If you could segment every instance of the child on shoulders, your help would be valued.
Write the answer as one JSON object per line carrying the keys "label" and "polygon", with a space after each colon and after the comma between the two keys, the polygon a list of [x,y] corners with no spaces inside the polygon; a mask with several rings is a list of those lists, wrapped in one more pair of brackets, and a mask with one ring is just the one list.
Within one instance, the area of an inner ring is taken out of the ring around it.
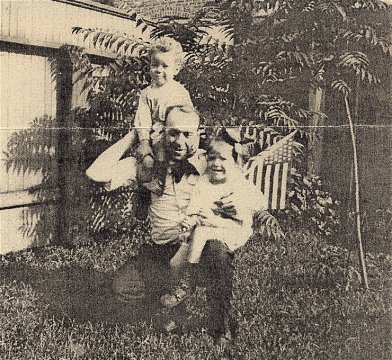
{"label": "child on shoulders", "polygon": [[[165,154],[165,122],[168,109],[178,106],[194,108],[189,93],[182,84],[174,80],[183,65],[184,53],[180,43],[170,38],[164,37],[152,42],[150,52],[150,68],[151,84],[142,90],[140,95],[134,123],[135,130],[129,132],[122,140],[128,148],[132,148],[137,141],[136,154],[118,161],[114,164],[105,160],[114,158],[118,155],[116,147],[101,155],[101,161],[97,161],[87,170],[87,175],[95,181],[102,181],[110,177],[110,184],[106,187],[109,191],[125,185],[133,185],[136,181],[157,195],[162,195],[167,169]],[[111,168],[116,169],[111,172]]]}
{"label": "child on shoulders", "polygon": [[136,154],[141,164],[138,179],[144,186],[153,192],[158,194],[162,193],[166,171],[164,136],[165,121],[167,109],[174,106],[188,106],[193,107],[192,101],[188,92],[183,85],[173,79],[181,69],[184,58],[184,53],[180,44],[176,41],[166,36],[155,41],[152,45],[150,55],[150,69],[151,81],[150,85],[141,92],[138,107],[135,118],[135,125],[139,140],[139,144]]}

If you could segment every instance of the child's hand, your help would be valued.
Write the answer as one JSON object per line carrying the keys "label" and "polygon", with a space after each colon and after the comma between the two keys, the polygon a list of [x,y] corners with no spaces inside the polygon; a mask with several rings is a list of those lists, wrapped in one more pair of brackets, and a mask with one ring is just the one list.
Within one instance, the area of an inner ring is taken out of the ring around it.
{"label": "child's hand", "polygon": [[191,234],[191,232],[190,231],[186,231],[182,233],[181,233],[178,238],[178,239],[180,243],[184,243],[188,242],[189,238]]}
{"label": "child's hand", "polygon": [[186,231],[191,229],[195,226],[197,225],[197,218],[194,216],[186,216],[183,220],[181,224],[184,230]]}
{"label": "child's hand", "polygon": [[151,155],[149,156],[153,157],[153,152],[148,140],[142,140],[136,151],[135,156],[139,162],[143,160],[147,155]]}
{"label": "child's hand", "polygon": [[214,217],[214,213],[210,210],[209,211],[205,210],[201,210],[198,214],[198,224],[204,226],[216,227],[213,221]]}

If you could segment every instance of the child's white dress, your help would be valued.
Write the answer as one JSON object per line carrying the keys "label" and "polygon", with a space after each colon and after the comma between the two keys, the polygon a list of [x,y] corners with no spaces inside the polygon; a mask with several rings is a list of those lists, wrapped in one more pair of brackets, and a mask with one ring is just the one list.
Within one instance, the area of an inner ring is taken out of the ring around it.
{"label": "child's white dress", "polygon": [[[266,209],[267,202],[263,194],[250,181],[246,180],[239,169],[238,174],[225,182],[221,184],[214,184],[210,183],[207,173],[201,177],[192,194],[191,199],[185,214],[190,216],[194,215],[196,216],[201,213],[206,217],[202,219],[202,225],[196,226],[188,249],[187,258],[188,262],[195,263],[199,261],[201,254],[207,240],[219,240],[226,244],[232,252],[246,243],[252,234],[253,213],[258,209]],[[213,210],[218,207],[214,204],[230,194],[237,213],[235,219],[227,218],[223,218],[219,215],[214,214]]]}

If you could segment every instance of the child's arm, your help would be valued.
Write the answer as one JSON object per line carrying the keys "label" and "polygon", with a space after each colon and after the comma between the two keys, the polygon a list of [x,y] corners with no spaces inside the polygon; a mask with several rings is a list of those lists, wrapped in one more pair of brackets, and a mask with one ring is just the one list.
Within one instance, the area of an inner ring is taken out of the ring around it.
{"label": "child's arm", "polygon": [[147,97],[143,90],[140,95],[139,100],[138,106],[135,117],[135,125],[140,143],[140,144],[136,152],[138,159],[141,160],[147,155],[153,155],[153,153],[150,144],[150,133],[152,125],[151,109],[148,104]]}
{"label": "child's arm", "polygon": [[224,217],[233,218],[238,218],[238,214],[242,208],[250,211],[253,213],[264,210],[268,209],[268,200],[264,194],[252,183],[244,178],[245,179],[238,179],[237,185],[237,189],[238,193],[234,195],[234,192],[229,193],[225,196],[222,197],[219,201],[215,202],[216,208],[213,209],[214,213],[219,214]]}
{"label": "child's arm", "polygon": [[86,171],[86,175],[91,179],[98,182],[103,182],[107,183],[111,181],[113,177],[117,170],[116,167],[120,159],[133,143],[135,138],[135,131],[131,131],[121,139],[111,146],[100,155]]}

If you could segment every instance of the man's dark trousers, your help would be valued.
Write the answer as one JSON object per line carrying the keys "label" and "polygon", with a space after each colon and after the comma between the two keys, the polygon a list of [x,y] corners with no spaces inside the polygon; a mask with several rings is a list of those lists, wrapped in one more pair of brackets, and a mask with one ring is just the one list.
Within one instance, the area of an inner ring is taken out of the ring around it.
{"label": "man's dark trousers", "polygon": [[[229,329],[232,293],[233,287],[233,265],[234,255],[225,244],[217,240],[209,240],[203,250],[199,264],[192,269],[191,277],[197,286],[206,286],[207,303],[209,307],[208,328],[212,336],[217,337],[224,334]],[[160,296],[169,291],[172,287],[169,264],[170,260],[178,250],[179,244],[162,245],[150,244],[145,244],[141,249],[138,255],[125,263],[117,272],[113,284],[113,289],[118,298],[131,301],[138,297],[144,296],[148,299],[154,301],[159,300]]]}

